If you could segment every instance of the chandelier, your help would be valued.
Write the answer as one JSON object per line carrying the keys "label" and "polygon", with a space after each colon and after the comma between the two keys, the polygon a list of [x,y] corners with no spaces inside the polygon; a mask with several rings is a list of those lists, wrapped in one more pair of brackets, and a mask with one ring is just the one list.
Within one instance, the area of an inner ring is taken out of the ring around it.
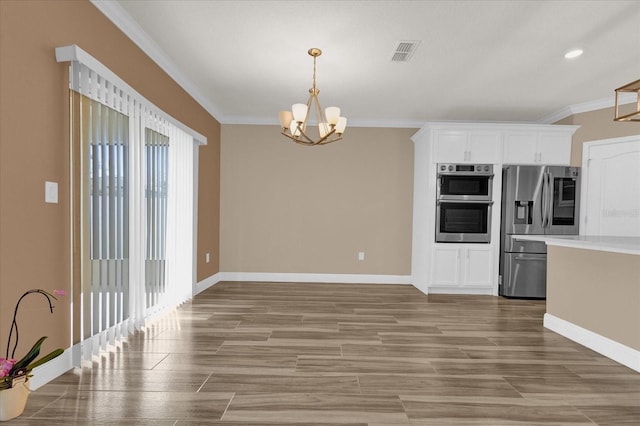
{"label": "chandelier", "polygon": [[[279,111],[279,119],[282,130],[282,134],[299,144],[310,146],[323,145],[340,140],[346,127],[347,119],[340,116],[340,108],[335,106],[329,107],[324,110],[321,107],[318,98],[319,91],[316,87],[316,65],[317,57],[321,55],[322,51],[317,48],[310,48],[308,54],[313,57],[314,64],[313,69],[313,86],[309,91],[310,95],[306,104],[299,103],[292,105],[292,111]],[[312,108],[315,109],[315,116],[318,127],[319,138],[315,140],[310,137],[307,132],[307,127]]]}

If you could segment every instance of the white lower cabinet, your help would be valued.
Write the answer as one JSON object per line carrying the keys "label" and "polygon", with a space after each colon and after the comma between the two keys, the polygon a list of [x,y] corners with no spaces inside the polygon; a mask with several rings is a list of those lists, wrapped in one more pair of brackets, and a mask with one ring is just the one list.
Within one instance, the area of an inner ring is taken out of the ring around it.
{"label": "white lower cabinet", "polygon": [[456,244],[437,244],[433,247],[432,255],[430,287],[441,288],[456,288],[460,290],[471,289],[479,287],[491,289],[494,285],[494,254],[493,245],[470,244],[466,245]]}
{"label": "white lower cabinet", "polygon": [[432,252],[433,256],[433,259],[431,263],[431,284],[442,286],[458,286],[460,279],[460,255],[462,249],[449,245],[442,247],[434,248]]}
{"label": "white lower cabinet", "polygon": [[493,249],[480,248],[476,246],[464,249],[464,268],[463,285],[470,286],[493,286],[493,268],[494,256]]}

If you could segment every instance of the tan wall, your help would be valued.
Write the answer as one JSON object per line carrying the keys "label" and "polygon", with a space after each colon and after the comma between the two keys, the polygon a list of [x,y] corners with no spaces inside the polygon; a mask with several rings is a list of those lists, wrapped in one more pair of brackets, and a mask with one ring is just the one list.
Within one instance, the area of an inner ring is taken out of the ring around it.
{"label": "tan wall", "polygon": [[548,250],[547,291],[547,312],[555,316],[640,351],[640,256],[636,255],[614,253],[550,246]]}
{"label": "tan wall", "polygon": [[[319,147],[300,146],[282,136],[277,126],[222,125],[221,207],[221,272],[258,272],[409,275],[411,270],[412,193],[413,184],[413,144],[410,138],[417,129],[348,128],[342,141]],[[365,261],[358,261],[358,251],[365,251]]]}
{"label": "tan wall", "polygon": [[582,166],[582,146],[584,142],[634,135],[640,134],[640,123],[636,122],[613,122],[614,108],[613,107],[572,115],[553,124],[572,125],[578,125],[582,126],[575,132],[572,141],[571,165],[576,166]]}
{"label": "tan wall", "polygon": [[[219,188],[219,124],[88,1],[22,1],[0,0],[0,342],[3,349],[8,335],[14,303],[25,290],[36,287],[69,290],[70,275],[69,236],[69,152],[68,121],[69,97],[67,80],[68,64],[55,63],[54,47],[76,44],[94,56],[144,96],[163,110],[207,137],[209,145],[200,149],[199,180],[198,279],[203,279],[218,272]],[[53,316],[49,313],[44,298],[32,296],[21,306],[20,327],[20,347],[17,354],[22,353],[41,335],[50,336],[42,350],[69,346],[69,296],[59,301]],[[59,204],[44,204],[44,184],[45,180],[59,182]],[[212,263],[204,264],[204,254],[208,250],[212,255]]]}

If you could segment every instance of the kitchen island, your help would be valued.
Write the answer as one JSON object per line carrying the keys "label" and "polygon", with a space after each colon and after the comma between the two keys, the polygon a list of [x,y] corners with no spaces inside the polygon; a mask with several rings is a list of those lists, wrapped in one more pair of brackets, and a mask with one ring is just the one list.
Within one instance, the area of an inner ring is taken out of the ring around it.
{"label": "kitchen island", "polygon": [[544,321],[545,327],[640,372],[640,237],[517,235],[518,239],[545,242],[548,250],[547,261],[547,306]]}

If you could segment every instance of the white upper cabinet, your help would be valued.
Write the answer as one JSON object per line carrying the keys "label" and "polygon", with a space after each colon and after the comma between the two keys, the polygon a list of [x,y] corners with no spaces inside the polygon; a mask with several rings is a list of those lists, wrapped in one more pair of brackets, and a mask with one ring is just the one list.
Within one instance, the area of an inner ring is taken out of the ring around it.
{"label": "white upper cabinet", "polygon": [[500,143],[500,133],[495,131],[458,130],[435,129],[433,137],[434,162],[449,163],[487,163],[492,164],[499,161]]}
{"label": "white upper cabinet", "polygon": [[540,156],[540,161],[542,164],[565,165],[570,165],[571,156],[572,134],[558,133],[553,133],[541,132],[539,135],[538,144]]}
{"label": "white upper cabinet", "polygon": [[505,133],[502,164],[529,164],[552,165],[569,165],[571,157],[571,144],[573,131],[567,132],[552,132],[529,130],[524,131],[509,131]]}
{"label": "white upper cabinet", "polygon": [[434,130],[434,142],[433,146],[435,162],[464,162],[468,148],[467,139],[468,131],[444,130]]}

